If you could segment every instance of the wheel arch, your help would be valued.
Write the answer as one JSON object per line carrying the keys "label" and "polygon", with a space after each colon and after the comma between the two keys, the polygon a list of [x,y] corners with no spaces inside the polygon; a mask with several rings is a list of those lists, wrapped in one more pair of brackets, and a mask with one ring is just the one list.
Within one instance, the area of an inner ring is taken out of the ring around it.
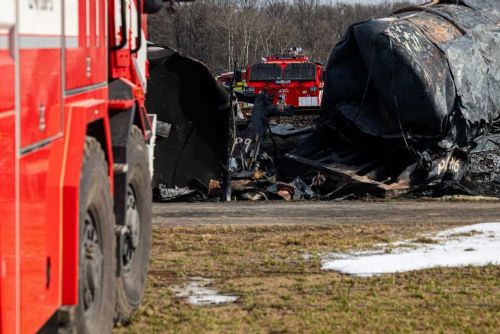
{"label": "wheel arch", "polygon": [[109,130],[108,105],[105,99],[92,99],[81,100],[66,104],[65,109],[66,122],[65,129],[63,159],[63,172],[61,176],[61,183],[63,203],[62,210],[62,229],[61,233],[62,239],[61,254],[62,258],[61,279],[61,305],[76,305],[78,301],[78,250],[79,244],[78,240],[79,212],[79,191],[84,148],[86,136],[92,136],[99,142],[105,154],[109,169],[110,190],[113,191],[113,154],[111,148],[111,141]]}

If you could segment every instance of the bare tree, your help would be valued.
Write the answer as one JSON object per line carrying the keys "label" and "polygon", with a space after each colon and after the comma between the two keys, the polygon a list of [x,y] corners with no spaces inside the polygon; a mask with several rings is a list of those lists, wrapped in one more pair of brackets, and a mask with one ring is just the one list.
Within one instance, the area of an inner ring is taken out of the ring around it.
{"label": "bare tree", "polygon": [[396,9],[409,3],[384,2],[377,5],[350,4],[340,3],[335,0],[259,0],[198,0],[193,3],[184,3],[178,4],[174,13],[163,12],[150,18],[149,24],[150,40],[157,43],[166,44],[204,62],[217,73],[231,70],[235,61],[242,67],[250,63],[259,62],[263,56],[284,53],[292,46],[302,47],[305,53],[315,61],[325,63],[331,50],[343,36],[350,25],[356,22],[388,15]]}

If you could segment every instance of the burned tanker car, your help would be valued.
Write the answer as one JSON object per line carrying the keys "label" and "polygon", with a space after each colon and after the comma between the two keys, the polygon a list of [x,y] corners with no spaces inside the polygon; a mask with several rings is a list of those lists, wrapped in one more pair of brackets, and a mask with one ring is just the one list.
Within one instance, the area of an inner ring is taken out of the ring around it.
{"label": "burned tanker car", "polygon": [[[333,49],[326,71],[322,112],[317,131],[294,152],[287,154],[282,162],[283,175],[293,177],[317,171],[327,176],[329,195],[334,197],[367,192],[389,196],[427,188],[442,189],[464,192],[484,191],[489,194],[498,194],[500,189],[500,46],[500,0],[465,1],[443,1],[439,4],[425,7],[411,7],[395,13],[392,17],[360,23],[350,27],[344,39]],[[479,187],[476,182],[485,182]]]}
{"label": "burned tanker car", "polygon": [[[275,198],[266,194],[279,192],[282,199],[316,198],[325,199],[358,197],[369,195],[388,197],[407,195],[439,195],[449,193],[479,194],[500,196],[500,0],[449,0],[430,5],[410,7],[394,13],[391,17],[363,22],[351,26],[342,41],[333,49],[326,68],[321,112],[314,130],[291,151],[276,153],[276,134],[265,115],[269,108],[263,95],[254,106],[255,116],[248,127],[235,135],[230,164],[226,164],[224,153],[231,144],[222,139],[233,126],[228,121],[218,120],[224,114],[222,106],[227,104],[227,96],[200,107],[194,111],[202,115],[209,108],[218,116],[199,125],[204,126],[218,122],[220,141],[208,146],[220,145],[211,177],[217,178],[228,165],[234,176],[246,175],[252,180],[236,182],[238,193],[251,192],[250,199]],[[155,175],[162,175],[162,167],[155,163]],[[241,173],[245,166],[253,168],[254,173]],[[266,148],[264,135],[275,146]],[[245,143],[245,155],[240,144]],[[200,139],[210,138],[200,134]]]}

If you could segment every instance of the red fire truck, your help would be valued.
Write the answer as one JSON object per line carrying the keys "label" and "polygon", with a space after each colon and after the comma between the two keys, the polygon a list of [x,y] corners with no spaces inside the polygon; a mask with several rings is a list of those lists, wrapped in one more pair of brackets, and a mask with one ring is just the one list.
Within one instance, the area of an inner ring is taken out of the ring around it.
{"label": "red fire truck", "polygon": [[319,108],[321,100],[323,86],[322,75],[322,66],[318,64],[310,62],[308,57],[291,52],[291,55],[281,56],[272,56],[265,58],[262,63],[255,64],[248,66],[246,73],[246,81],[247,83],[246,94],[251,95],[263,93],[269,96],[272,100],[274,105],[278,106],[278,111],[290,111],[303,109],[312,110]]}
{"label": "red fire truck", "polygon": [[0,333],[29,333],[55,330],[82,333],[109,333],[114,323],[126,323],[142,299],[151,243],[151,192],[148,150],[148,142],[152,136],[151,123],[144,107],[147,71],[146,48],[146,15],[162,8],[163,0],[3,0],[0,11]]}

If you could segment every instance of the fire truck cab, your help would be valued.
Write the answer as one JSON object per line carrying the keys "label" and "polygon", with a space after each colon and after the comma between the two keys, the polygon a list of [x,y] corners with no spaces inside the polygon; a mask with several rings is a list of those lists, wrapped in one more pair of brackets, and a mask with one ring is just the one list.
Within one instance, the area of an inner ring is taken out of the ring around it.
{"label": "fire truck cab", "polygon": [[315,109],[320,108],[323,85],[322,76],[322,66],[318,64],[310,62],[308,57],[302,55],[293,54],[284,56],[274,56],[266,57],[262,63],[255,64],[248,66],[246,73],[246,80],[247,84],[246,93],[255,95],[263,93],[270,97],[281,113],[286,110]]}
{"label": "fire truck cab", "polygon": [[151,191],[148,152],[148,143],[152,136],[151,123],[144,106],[147,70],[146,51],[146,14],[160,10],[163,0],[2,0],[0,15],[0,333],[25,333],[63,331],[85,333],[110,333],[114,323],[126,323],[142,299],[151,243]]}

